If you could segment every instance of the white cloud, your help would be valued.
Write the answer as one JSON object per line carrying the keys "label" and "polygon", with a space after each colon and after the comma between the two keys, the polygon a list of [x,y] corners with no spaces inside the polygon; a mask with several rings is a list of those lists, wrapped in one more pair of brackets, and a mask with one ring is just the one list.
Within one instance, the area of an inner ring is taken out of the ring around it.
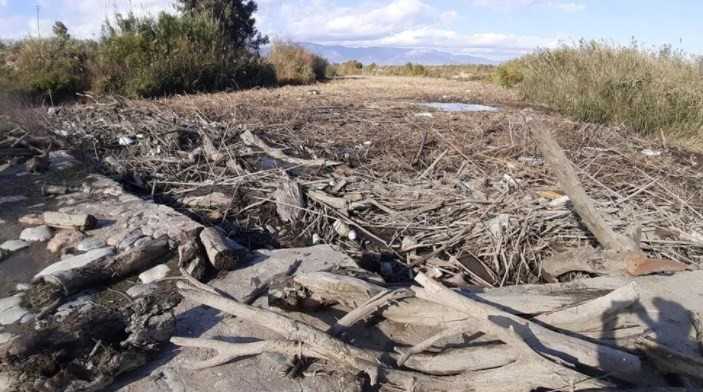
{"label": "white cloud", "polygon": [[515,7],[534,7],[553,8],[568,12],[573,12],[585,9],[585,3],[560,0],[474,0],[474,5],[481,6],[489,6],[495,8],[506,10],[509,10]]}
{"label": "white cloud", "polygon": [[7,5],[8,1],[9,0],[0,0],[0,7],[5,7]]}

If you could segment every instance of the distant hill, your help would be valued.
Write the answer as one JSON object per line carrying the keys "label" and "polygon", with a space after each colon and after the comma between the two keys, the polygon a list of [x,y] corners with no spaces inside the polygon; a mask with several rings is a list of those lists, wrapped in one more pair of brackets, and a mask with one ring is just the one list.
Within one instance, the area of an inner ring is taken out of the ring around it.
{"label": "distant hill", "polygon": [[[435,50],[379,47],[351,47],[336,45],[323,45],[306,42],[300,42],[301,45],[315,53],[324,57],[334,63],[339,63],[351,60],[357,60],[366,65],[367,64],[375,63],[379,65],[402,65],[409,62],[418,64],[429,65],[450,65],[479,64],[496,65],[500,62],[480,57],[476,57],[467,55],[455,55],[445,52]],[[263,48],[264,55],[268,48]]]}

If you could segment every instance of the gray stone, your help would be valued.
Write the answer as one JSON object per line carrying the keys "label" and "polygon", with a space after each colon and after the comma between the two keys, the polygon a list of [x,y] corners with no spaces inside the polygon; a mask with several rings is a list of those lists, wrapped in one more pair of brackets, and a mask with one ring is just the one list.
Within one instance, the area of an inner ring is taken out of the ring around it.
{"label": "gray stone", "polygon": [[34,321],[35,317],[35,314],[31,313],[26,313],[20,320],[20,324],[26,324],[31,322]]}
{"label": "gray stone", "polygon": [[29,245],[26,241],[20,240],[9,240],[7,241],[6,241],[0,245],[0,249],[3,250],[10,252],[13,252],[29,247]]}
{"label": "gray stone", "polygon": [[27,199],[27,197],[25,196],[20,195],[17,195],[13,196],[6,196],[0,197],[0,205],[7,203],[13,203]]}
{"label": "gray stone", "polygon": [[102,248],[91,250],[84,254],[69,257],[63,260],[49,266],[35,275],[35,279],[44,276],[50,275],[59,272],[82,267],[93,262],[98,261],[115,253],[114,248],[110,247]]}
{"label": "gray stone", "polygon": [[52,236],[52,230],[46,225],[29,228],[23,230],[20,235],[20,239],[30,242],[41,242],[49,240]]}
{"label": "gray stone", "polygon": [[132,287],[126,291],[127,295],[133,298],[141,297],[149,295],[158,287],[155,283],[149,283],[147,284],[139,284]]}
{"label": "gray stone", "polygon": [[76,247],[77,250],[83,252],[92,250],[104,247],[106,245],[106,241],[104,239],[97,237],[89,237],[80,242]]}
{"label": "gray stone", "polygon": [[170,269],[166,264],[162,264],[154,267],[142,273],[138,276],[141,282],[145,284],[151,283],[160,280],[164,278],[169,274]]}
{"label": "gray stone", "polygon": [[144,236],[140,229],[139,231],[129,235],[123,240],[119,243],[118,248],[118,249],[123,250],[125,250],[133,246],[135,242]]}
{"label": "gray stone", "polygon": [[15,336],[14,334],[8,333],[0,333],[0,345],[2,345],[8,342],[14,338]]}
{"label": "gray stone", "polygon": [[30,312],[22,307],[21,306],[22,295],[16,295],[16,296],[0,299],[0,325],[7,325],[15,323],[23,317]]}
{"label": "gray stone", "polygon": [[148,236],[143,236],[145,237],[142,237],[135,242],[133,246],[136,247],[142,245],[142,244],[147,242],[153,238]]}
{"label": "gray stone", "polygon": [[63,150],[59,150],[57,151],[53,151],[49,153],[50,170],[62,170],[73,166],[78,164],[78,161],[71,155],[67,152]]}
{"label": "gray stone", "polygon": [[15,288],[16,291],[21,291],[19,292],[27,291],[30,287],[30,285],[28,284],[22,283],[18,283]]}

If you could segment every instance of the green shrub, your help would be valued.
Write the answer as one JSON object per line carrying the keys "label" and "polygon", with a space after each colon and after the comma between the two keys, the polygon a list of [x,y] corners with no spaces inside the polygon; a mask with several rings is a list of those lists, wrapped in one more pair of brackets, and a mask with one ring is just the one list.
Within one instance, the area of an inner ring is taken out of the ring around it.
{"label": "green shrub", "polygon": [[273,66],[276,76],[279,85],[291,85],[310,84],[324,79],[328,70],[328,61],[295,43],[287,41],[274,41],[270,52],[267,57],[268,62]]}
{"label": "green shrub", "polygon": [[639,133],[653,135],[665,134],[700,140],[703,133],[703,74],[699,66],[689,58],[666,47],[658,51],[644,51],[633,45],[624,47],[608,45],[596,42],[582,42],[578,45],[550,50],[541,50],[521,58],[522,82],[517,87],[526,100],[555,108],[584,121],[605,123],[622,124]]}
{"label": "green shrub", "polygon": [[99,91],[117,93],[129,96],[141,96],[150,97],[167,94],[243,88],[272,83],[272,73],[257,55],[250,53],[246,49],[232,46],[216,20],[201,15],[189,14],[178,16],[162,13],[156,18],[141,18],[130,14],[126,16],[117,15],[115,24],[106,23],[100,45],[99,56],[94,71],[96,78],[95,88]]}
{"label": "green shrub", "polygon": [[522,64],[520,60],[514,59],[506,62],[497,67],[495,74],[495,81],[499,84],[505,87],[513,87],[519,84],[524,79],[523,73]]}
{"label": "green shrub", "polygon": [[15,88],[49,94],[54,98],[71,95],[77,92],[85,91],[90,88],[90,77],[88,71],[88,65],[94,55],[96,43],[89,41],[72,40],[66,37],[54,37],[42,39],[31,38],[18,43],[13,53],[7,55],[13,59],[7,60],[8,74],[14,80]]}

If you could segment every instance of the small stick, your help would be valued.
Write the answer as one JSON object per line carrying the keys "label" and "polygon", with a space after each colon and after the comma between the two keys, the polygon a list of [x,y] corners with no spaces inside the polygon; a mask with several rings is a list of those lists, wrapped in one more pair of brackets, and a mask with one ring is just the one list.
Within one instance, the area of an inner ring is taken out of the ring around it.
{"label": "small stick", "polygon": [[[412,355],[421,353],[429,348],[438,341],[447,338],[467,332],[467,325],[463,324],[458,324],[458,325],[448,328],[432,336],[408,349],[401,349],[396,346],[395,350],[403,355],[397,360],[397,366],[401,367]],[[474,322],[470,325],[473,326]]]}
{"label": "small stick", "polygon": [[396,301],[406,298],[414,297],[414,292],[409,289],[399,289],[390,292],[386,291],[379,292],[379,293],[367,302],[348,313],[327,330],[327,333],[333,336],[337,336],[342,332],[357,322],[363,319],[382,308]]}
{"label": "small stick", "polygon": [[233,297],[227,293],[210,286],[199,281],[189,274],[185,269],[181,267],[180,271],[182,275],[189,283],[198,288],[213,294],[222,296],[229,299],[233,299]]}
{"label": "small stick", "polygon": [[242,299],[242,302],[248,305],[252,305],[257,299],[267,291],[272,281],[280,277],[285,277],[292,276],[297,270],[302,263],[302,260],[295,260],[284,273],[274,275],[267,279],[261,284],[257,287],[249,294]]}

